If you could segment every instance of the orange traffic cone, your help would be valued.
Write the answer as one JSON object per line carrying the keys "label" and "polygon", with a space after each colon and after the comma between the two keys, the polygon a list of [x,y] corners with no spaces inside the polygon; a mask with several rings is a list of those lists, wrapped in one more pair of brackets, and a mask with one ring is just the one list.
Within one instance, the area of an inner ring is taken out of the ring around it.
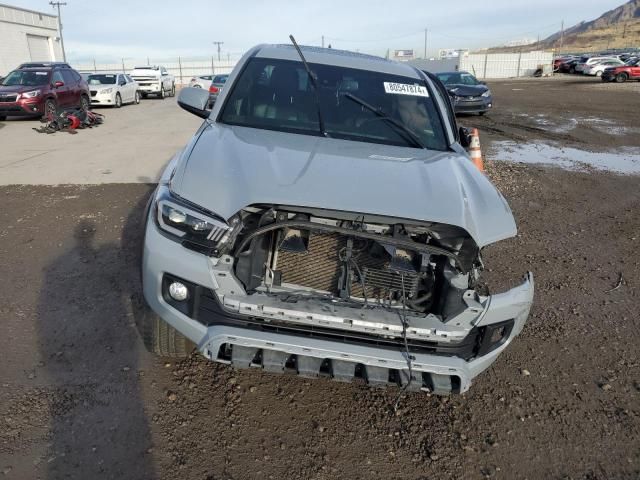
{"label": "orange traffic cone", "polygon": [[481,150],[480,144],[479,133],[477,128],[472,128],[470,148],[469,148],[471,159],[473,163],[480,171],[484,171],[484,167]]}

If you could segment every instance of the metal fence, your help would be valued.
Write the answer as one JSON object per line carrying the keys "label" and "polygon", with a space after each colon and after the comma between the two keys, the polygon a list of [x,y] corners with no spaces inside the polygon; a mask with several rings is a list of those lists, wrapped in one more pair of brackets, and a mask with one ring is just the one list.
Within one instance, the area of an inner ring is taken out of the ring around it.
{"label": "metal fence", "polygon": [[111,63],[106,63],[94,60],[88,63],[82,63],[72,62],[72,66],[81,73],[96,73],[119,72],[130,73],[136,66],[147,65],[155,65],[164,66],[175,77],[177,85],[183,85],[188,84],[192,77],[199,75],[220,74],[230,73],[237,63],[237,60],[218,60],[213,57],[201,57],[197,58],[189,57],[180,57],[172,59],[155,59],[151,58],[135,59],[123,59],[119,62]]}
{"label": "metal fence", "polygon": [[460,62],[460,70],[465,70],[470,72],[479,78],[508,78],[532,76],[537,69],[542,68],[544,74],[552,74],[553,52],[535,51],[533,52],[506,54],[471,54],[462,58]]}
{"label": "metal fence", "polygon": [[[551,52],[538,51],[534,52],[507,54],[473,54],[457,59],[440,60],[432,62],[424,61],[417,66],[434,72],[448,70],[455,70],[456,65],[459,61],[459,69],[474,73],[478,78],[505,78],[531,76],[539,68],[543,68],[544,73],[552,73],[553,56]],[[171,59],[159,59],[149,58],[135,59],[125,58],[118,62],[106,63],[95,60],[87,63],[72,62],[72,66],[81,72],[94,72],[98,73],[115,72],[129,72],[139,65],[160,65],[165,67],[176,79],[178,85],[188,84],[191,78],[198,75],[230,73],[238,61],[232,59],[218,60],[214,57],[178,57]]]}

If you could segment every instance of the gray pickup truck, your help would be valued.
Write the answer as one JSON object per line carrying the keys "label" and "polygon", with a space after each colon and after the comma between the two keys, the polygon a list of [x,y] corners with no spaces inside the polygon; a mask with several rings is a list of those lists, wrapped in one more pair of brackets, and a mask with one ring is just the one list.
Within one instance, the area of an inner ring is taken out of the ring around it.
{"label": "gray pickup truck", "polygon": [[464,129],[458,129],[446,89],[436,78],[408,65],[350,52],[293,45],[259,45],[248,51],[232,72],[211,112],[206,89],[183,89],[177,103],[205,120],[192,139],[170,162],[147,208],[143,260],[143,293],[150,309],[145,318],[145,340],[149,348],[160,355],[181,356],[195,348],[208,359],[242,368],[256,367],[271,372],[291,372],[307,377],[324,377],[445,394],[467,392],[474,377],[486,369],[521,331],[529,313],[535,288],[529,272],[521,284],[506,292],[489,295],[479,287],[482,247],[516,235],[516,226],[508,204],[486,176],[473,165],[465,149],[470,139]]}

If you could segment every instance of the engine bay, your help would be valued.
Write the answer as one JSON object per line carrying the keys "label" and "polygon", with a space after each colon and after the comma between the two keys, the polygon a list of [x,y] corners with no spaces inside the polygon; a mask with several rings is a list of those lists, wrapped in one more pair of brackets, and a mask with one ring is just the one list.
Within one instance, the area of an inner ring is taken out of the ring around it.
{"label": "engine bay", "polygon": [[295,298],[323,300],[353,308],[375,308],[400,309],[414,316],[436,315],[442,319],[449,317],[466,307],[461,297],[474,277],[477,250],[460,228],[436,224],[402,223],[378,223],[386,219],[339,212],[340,218],[330,218],[313,211],[253,207],[242,212],[242,227],[234,246],[234,274],[243,285],[247,294],[262,293],[288,300]]}

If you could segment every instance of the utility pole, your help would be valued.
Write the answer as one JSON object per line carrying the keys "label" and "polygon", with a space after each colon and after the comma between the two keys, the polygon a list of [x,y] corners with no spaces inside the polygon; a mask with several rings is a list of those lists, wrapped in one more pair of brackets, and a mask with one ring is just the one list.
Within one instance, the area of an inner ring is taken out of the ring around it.
{"label": "utility pole", "polygon": [[63,61],[66,62],[66,54],[64,44],[62,29],[63,29],[62,25],[61,16],[60,6],[65,6],[68,4],[65,2],[56,2],[50,1],[49,3],[52,7],[57,8],[58,16],[58,27],[60,38],[61,45],[63,56]]}
{"label": "utility pole", "polygon": [[323,49],[325,45],[325,39],[324,35],[322,35],[322,38],[321,45]]}
{"label": "utility pole", "polygon": [[562,20],[561,25],[561,31],[560,42],[559,53],[561,53],[563,47],[564,35],[564,20]]}
{"label": "utility pole", "polygon": [[218,41],[214,41],[213,44],[217,45],[218,59],[219,62],[221,59],[221,45],[225,42]]}
{"label": "utility pole", "polygon": [[428,30],[429,29],[425,28],[424,46],[424,59],[427,59],[427,40]]}
{"label": "utility pole", "polygon": [[627,23],[625,22],[623,29],[622,38],[624,39],[626,35]]}

